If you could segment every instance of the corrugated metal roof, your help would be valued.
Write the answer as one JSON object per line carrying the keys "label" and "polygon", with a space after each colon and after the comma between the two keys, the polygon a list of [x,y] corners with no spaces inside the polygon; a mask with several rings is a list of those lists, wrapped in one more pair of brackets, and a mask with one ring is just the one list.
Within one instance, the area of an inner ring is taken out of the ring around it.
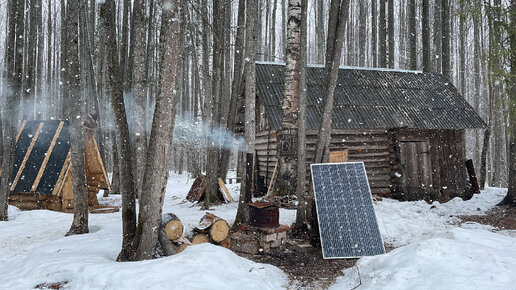
{"label": "corrugated metal roof", "polygon": [[[332,127],[336,129],[379,129],[404,127],[418,129],[456,129],[485,128],[486,124],[460,94],[457,89],[440,74],[380,69],[346,67],[339,70],[333,110]],[[284,65],[276,63],[256,63],[257,77],[257,94],[264,107],[272,129],[277,130],[281,129],[283,113],[281,107],[284,96]],[[307,123],[308,129],[319,129],[324,103],[322,82],[324,75],[324,68],[319,66],[307,66]]]}

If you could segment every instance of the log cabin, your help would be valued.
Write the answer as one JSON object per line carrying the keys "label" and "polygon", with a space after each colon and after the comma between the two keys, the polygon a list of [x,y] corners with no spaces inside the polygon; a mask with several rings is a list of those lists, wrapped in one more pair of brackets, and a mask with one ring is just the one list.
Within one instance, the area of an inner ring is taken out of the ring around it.
{"label": "log cabin", "polygon": [[[66,212],[71,212],[73,208],[72,172],[70,152],[70,137],[68,121],[49,120],[47,121],[23,121],[16,137],[16,144],[12,175],[12,182],[9,203],[24,210],[37,209],[47,209]],[[84,132],[85,158],[85,173],[88,192],[88,205],[92,207],[99,206],[96,194],[102,189],[110,190],[110,185],[94,134],[93,129],[85,127]]]}
{"label": "log cabin", "polygon": [[[364,161],[372,193],[404,200],[436,200],[445,201],[457,196],[464,197],[471,194],[465,164],[465,130],[486,128],[485,123],[451,83],[440,74],[415,71],[349,67],[340,67],[333,106],[331,141],[329,148],[329,162]],[[291,193],[295,186],[297,139],[296,128],[286,129],[282,127],[284,88],[284,64],[261,62],[256,64],[257,81],[256,136],[257,173],[269,184],[275,173],[277,177],[273,188],[276,193]],[[324,66],[309,65],[307,69],[307,176],[310,180],[309,167],[314,153],[323,112],[323,90]],[[241,110],[236,124],[243,124],[245,117]]]}

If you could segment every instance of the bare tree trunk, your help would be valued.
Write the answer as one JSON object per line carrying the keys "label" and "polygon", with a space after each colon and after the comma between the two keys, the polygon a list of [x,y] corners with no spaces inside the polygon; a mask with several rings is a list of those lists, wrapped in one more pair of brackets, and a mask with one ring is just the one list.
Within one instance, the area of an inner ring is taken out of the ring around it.
{"label": "bare tree trunk", "polygon": [[434,72],[441,73],[442,71],[442,47],[441,42],[442,38],[441,13],[441,8],[442,0],[434,0],[433,12],[433,46],[435,50],[433,55],[439,56],[434,58]]}
{"label": "bare tree trunk", "polygon": [[[211,106],[211,116],[208,116],[209,123],[209,127],[211,131],[220,126],[220,104],[222,93],[222,78],[223,56],[224,49],[223,44],[224,6],[221,0],[215,0],[213,3],[213,59],[212,63],[213,67],[212,94],[210,98],[209,106]],[[215,202],[218,191],[218,177],[220,165],[220,149],[219,145],[210,144],[208,140],[206,180],[207,184],[204,194],[205,195],[203,207],[205,209],[209,208],[210,203]]]}
{"label": "bare tree trunk", "polygon": [[379,34],[378,32],[379,37],[378,42],[379,42],[378,53],[379,60],[378,61],[378,66],[383,68],[387,67],[387,26],[386,7],[387,0],[379,0]]}
{"label": "bare tree trunk", "polygon": [[[516,124],[516,120],[514,120],[516,115],[516,110],[513,105],[511,109],[511,115],[510,117],[512,130],[511,131],[509,146],[509,175],[508,190],[507,194],[500,204],[503,205],[507,205],[516,206]],[[512,29],[509,31],[510,45],[510,76],[507,76],[506,81],[507,85],[510,89],[509,93],[510,95],[510,99],[513,103],[516,102],[516,83],[514,80],[516,77],[516,30]],[[516,22],[516,0],[511,0],[511,6],[509,7],[510,15],[510,19],[513,29]]]}
{"label": "bare tree trunk", "polygon": [[[481,42],[481,34],[482,18],[479,14],[474,14],[473,19],[473,37],[474,45],[473,43],[474,63],[474,97],[475,111],[480,114],[481,92],[481,75],[482,61],[483,55],[480,42]],[[478,151],[480,147],[480,140],[478,132],[475,132],[475,156],[478,161]],[[480,0],[474,0],[475,9],[478,11],[482,10]]]}
{"label": "bare tree trunk", "polygon": [[429,0],[422,0],[422,46],[423,62],[422,67],[424,72],[428,72],[431,71],[431,60],[430,56],[431,52],[430,43],[430,23]]}
{"label": "bare tree trunk", "polygon": [[271,28],[271,33],[270,52],[270,60],[275,62],[276,58],[276,21],[277,17],[276,16],[277,12],[278,0],[273,0],[272,18],[271,23],[272,23]]}
{"label": "bare tree trunk", "polygon": [[180,60],[184,39],[184,14],[186,9],[184,1],[174,0],[170,2],[170,8],[163,10],[162,18],[161,41],[163,52],[161,64],[160,82],[161,86],[159,94],[157,95],[146,163],[143,185],[140,200],[140,216],[135,244],[137,248],[135,260],[152,259],[155,255],[155,248],[158,241],[158,233],[161,223],[161,211],[168,175],[168,169],[170,158],[170,150],[173,134],[175,115],[175,109],[178,99],[176,83],[181,64]]}
{"label": "bare tree trunk", "polygon": [[[35,101],[37,108],[42,108],[44,105],[42,87],[44,83],[43,78],[43,69],[45,66],[43,55],[44,47],[44,41],[43,24],[42,20],[44,11],[42,5],[43,1],[38,1],[36,6],[37,12],[36,18],[37,32],[37,59],[36,57],[37,71],[35,85]],[[35,109],[35,118],[40,120],[48,117],[48,113],[43,110]],[[50,30],[50,27],[46,28]]]}
{"label": "bare tree trunk", "polygon": [[[256,67],[255,62],[256,58],[255,41],[255,27],[257,14],[258,0],[247,0],[246,11],[247,9],[246,28],[246,55],[245,59],[247,68],[246,67],[245,82],[245,114],[246,118],[245,127],[244,138],[248,148],[248,152],[255,153],[255,119],[256,85]],[[249,219],[249,211],[248,207],[245,203],[245,191],[246,185],[245,172],[242,172],[240,194],[238,208],[234,224],[234,226],[248,223]]]}
{"label": "bare tree trunk", "polygon": [[67,42],[67,59],[66,59],[68,74],[68,95],[67,100],[68,114],[68,119],[70,123],[70,137],[71,149],[72,179],[74,198],[74,218],[70,229],[66,235],[83,234],[89,232],[88,225],[88,199],[85,172],[85,159],[84,138],[83,119],[76,116],[82,116],[81,83],[81,77],[79,57],[79,21],[80,5],[78,0],[67,0],[67,7],[66,20],[65,24],[68,28]]}
{"label": "bare tree trunk", "polygon": [[366,46],[367,40],[366,41],[367,19],[367,6],[368,6],[366,1],[361,1],[359,5],[359,15],[358,19],[359,25],[359,35],[358,42],[359,52],[358,65],[362,67],[365,67],[368,54],[366,50]]}
{"label": "bare tree trunk", "polygon": [[334,96],[335,88],[337,83],[338,71],[340,61],[347,15],[348,16],[349,0],[331,0],[330,16],[328,26],[328,35],[324,83],[323,89],[324,103],[323,117],[319,131],[317,144],[313,163],[322,163],[329,155],[328,148],[331,135],[331,127]]}
{"label": "bare tree trunk", "polygon": [[145,0],[134,0],[133,24],[134,30],[134,68],[133,73],[134,81],[133,85],[134,103],[134,129],[135,161],[135,169],[134,176],[138,196],[141,191],[143,179],[143,170],[145,167],[145,155],[147,146],[146,121],[145,108],[147,96],[147,80],[146,69],[147,57],[145,15]]}
{"label": "bare tree trunk", "polygon": [[378,23],[377,14],[377,0],[372,0],[371,3],[371,27],[372,31],[371,35],[371,39],[372,61],[372,66],[377,68],[378,64],[378,58],[377,60],[378,52],[378,44],[377,46],[378,38],[378,26],[377,21]]}
{"label": "bare tree trunk", "polygon": [[451,80],[451,74],[450,69],[451,69],[450,40],[450,9],[448,0],[442,0],[442,29],[441,27],[442,35],[442,72],[443,76],[449,80]]}
{"label": "bare tree trunk", "polygon": [[460,79],[460,87],[461,93],[465,98],[466,94],[466,39],[470,28],[466,28],[467,16],[465,15],[466,7],[465,3],[460,3],[460,17],[459,21],[460,41],[459,47],[460,59],[460,69],[459,73]]}
{"label": "bare tree trunk", "polygon": [[418,58],[417,49],[417,37],[416,16],[417,18],[416,11],[416,0],[408,0],[408,23],[409,45],[409,53],[410,51],[409,61],[410,65],[409,66],[411,70],[417,70],[417,62]]}
{"label": "bare tree trunk", "polygon": [[387,0],[388,2],[388,64],[389,68],[394,68],[395,58],[395,54],[394,50],[395,46],[394,31],[394,0]]}
{"label": "bare tree trunk", "polygon": [[133,174],[131,142],[125,107],[123,87],[123,76],[119,59],[118,58],[115,25],[115,1],[112,0],[107,3],[100,4],[100,12],[102,24],[105,35],[104,39],[105,51],[107,55],[108,81],[109,92],[111,96],[111,104],[115,125],[115,136],[118,162],[116,162],[119,167],[119,183],[122,196],[122,213],[123,233],[122,250],[117,260],[126,260],[126,253],[136,234],[136,208],[135,201],[136,191],[134,178]]}
{"label": "bare tree trunk", "polygon": [[8,94],[6,100],[1,102],[3,111],[1,116],[2,120],[3,137],[2,170],[4,172],[0,186],[0,221],[4,221],[8,220],[8,201],[12,179],[12,175],[8,173],[12,172],[15,146],[16,140],[16,130],[18,123],[18,109],[21,96],[23,49],[23,37],[17,37],[20,28],[19,25],[23,26],[23,13],[24,9],[23,4],[15,0],[10,0],[7,7],[9,15],[8,22],[7,54],[7,82]]}
{"label": "bare tree trunk", "polygon": [[[229,132],[234,132],[235,122],[237,110],[238,99],[241,93],[243,61],[245,18],[245,0],[239,0],[237,22],[237,30],[235,42],[234,68],[233,70],[234,74],[232,84],[230,103],[226,127]],[[225,177],[229,168],[229,165],[231,154],[230,150],[224,149],[221,155],[221,172],[222,170],[221,178]],[[225,148],[229,148],[233,140],[226,140]]]}
{"label": "bare tree trunk", "polygon": [[29,26],[25,29],[28,34],[25,38],[27,42],[25,46],[26,52],[24,63],[25,68],[24,69],[23,98],[23,117],[25,120],[34,119],[35,115],[35,68],[34,70],[35,64],[36,46],[37,36],[36,38],[37,30],[36,17],[37,11],[35,0],[29,0],[28,5],[27,22]]}
{"label": "bare tree trunk", "polygon": [[300,38],[299,72],[299,93],[298,114],[298,118],[297,122],[298,126],[298,141],[297,164],[297,181],[296,188],[298,204],[296,216],[296,227],[301,228],[307,227],[308,221],[306,209],[307,209],[307,204],[305,197],[307,193],[306,188],[306,122],[307,90],[306,85],[307,46],[307,13],[308,5],[307,0],[301,0]]}
{"label": "bare tree trunk", "polygon": [[[67,25],[63,25],[66,21],[67,6],[65,0],[61,0],[61,19],[60,52],[60,81],[58,82],[60,87],[59,91],[60,97],[60,103],[58,100],[57,104],[64,103],[63,100],[67,98],[68,92],[68,76],[69,74],[67,64],[68,55],[67,57],[68,50],[67,46],[69,45],[68,36],[68,29]],[[65,119],[68,117],[65,111],[65,106],[62,104],[58,111],[59,118]]]}

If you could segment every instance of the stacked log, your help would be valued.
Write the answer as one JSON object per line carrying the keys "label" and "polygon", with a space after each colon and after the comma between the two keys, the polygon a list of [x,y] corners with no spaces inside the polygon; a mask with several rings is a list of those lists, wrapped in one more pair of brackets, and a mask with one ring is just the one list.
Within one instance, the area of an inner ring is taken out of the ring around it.
{"label": "stacked log", "polygon": [[208,242],[227,248],[231,247],[230,246],[229,230],[230,228],[227,222],[223,218],[218,217],[211,213],[206,213],[201,219],[198,224],[194,229],[190,236],[191,238],[192,244],[198,244]]}
{"label": "stacked log", "polygon": [[229,225],[225,220],[218,217],[210,213],[206,213],[200,221],[198,226],[195,227],[195,231],[203,234],[207,234],[210,240],[216,243],[220,243],[228,237],[229,231]]}
{"label": "stacked log", "polygon": [[181,222],[175,214],[169,213],[162,215],[162,224],[164,228],[166,234],[169,240],[173,241],[177,240],[182,237],[183,233],[183,226]]}
{"label": "stacked log", "polygon": [[184,250],[187,246],[191,245],[189,241],[183,237],[183,232],[184,228],[182,223],[176,215],[172,213],[167,213],[162,215],[162,226],[159,238],[161,246],[166,256],[167,255],[176,254]]}
{"label": "stacked log", "polygon": [[[175,214],[167,213],[162,215],[162,227],[160,233],[160,241],[162,250],[167,256],[168,248],[174,254],[180,253],[187,247],[191,245],[195,245],[208,242],[214,244],[219,245],[226,248],[230,248],[229,226],[227,222],[211,213],[207,213],[200,221],[198,225],[185,237],[183,224]],[[163,241],[163,240],[169,241],[167,243]]]}

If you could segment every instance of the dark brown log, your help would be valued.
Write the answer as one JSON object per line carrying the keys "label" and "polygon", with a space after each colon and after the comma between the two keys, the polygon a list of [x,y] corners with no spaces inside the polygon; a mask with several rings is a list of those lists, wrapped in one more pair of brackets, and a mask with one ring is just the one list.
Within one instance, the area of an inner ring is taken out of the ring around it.
{"label": "dark brown log", "polygon": [[229,236],[227,237],[222,241],[218,243],[218,245],[228,249],[232,248],[231,247],[231,239]]}
{"label": "dark brown log", "polygon": [[[474,168],[473,161],[470,159],[469,158],[466,162],[466,166],[468,174],[471,187],[471,190],[472,194],[475,193],[480,193],[479,185],[478,182],[476,174]],[[468,199],[472,197],[467,198]]]}
{"label": "dark brown log", "polygon": [[206,188],[206,179],[204,175],[200,174],[199,174],[192,185],[191,189],[190,190],[187,195],[186,199],[191,202],[200,201],[201,198]]}

